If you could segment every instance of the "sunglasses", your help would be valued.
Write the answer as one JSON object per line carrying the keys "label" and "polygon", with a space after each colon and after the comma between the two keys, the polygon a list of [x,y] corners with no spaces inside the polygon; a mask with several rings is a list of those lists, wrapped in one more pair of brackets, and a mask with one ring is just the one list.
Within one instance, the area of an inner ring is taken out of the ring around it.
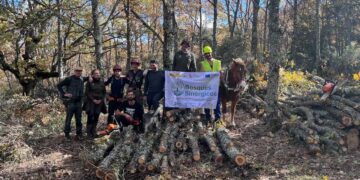
{"label": "sunglasses", "polygon": [[113,69],[113,71],[121,71],[121,69]]}

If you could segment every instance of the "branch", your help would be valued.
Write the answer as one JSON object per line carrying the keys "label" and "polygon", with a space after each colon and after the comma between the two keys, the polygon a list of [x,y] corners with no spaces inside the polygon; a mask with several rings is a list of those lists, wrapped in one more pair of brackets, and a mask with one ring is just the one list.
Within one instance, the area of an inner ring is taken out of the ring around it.
{"label": "branch", "polygon": [[159,40],[163,45],[164,43],[164,42],[161,37],[160,34],[155,31],[155,29],[154,29],[143,20],[140,15],[135,12],[135,11],[131,9],[132,14],[139,20],[141,21],[143,25],[149,29],[150,31],[154,33],[154,34]]}
{"label": "branch", "polygon": [[207,1],[213,6],[215,6],[214,2],[210,0]]}
{"label": "branch", "polygon": [[0,59],[1,69],[4,71],[9,71],[13,74],[18,78],[19,78],[19,74],[20,74],[18,70],[13,68],[7,63],[5,61],[5,57],[2,51],[0,51]]}
{"label": "branch", "polygon": [[[117,6],[119,5],[120,1],[121,0],[116,0],[116,1],[112,9],[108,18],[101,26],[104,26],[102,27],[102,31],[103,31],[109,22],[113,17],[112,17],[115,11]],[[118,12],[115,16],[119,14]]]}
{"label": "branch", "polygon": [[57,72],[49,72],[37,71],[36,73],[36,77],[38,77],[44,79],[50,78],[53,77],[59,77],[59,73]]}

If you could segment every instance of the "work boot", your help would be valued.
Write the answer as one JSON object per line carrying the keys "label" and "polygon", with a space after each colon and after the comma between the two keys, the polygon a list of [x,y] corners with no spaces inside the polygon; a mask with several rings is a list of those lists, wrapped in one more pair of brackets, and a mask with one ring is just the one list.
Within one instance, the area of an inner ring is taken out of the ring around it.
{"label": "work boot", "polygon": [[71,137],[68,133],[66,134],[65,135],[65,140],[66,142],[70,142],[71,141]]}
{"label": "work boot", "polygon": [[98,136],[96,130],[96,126],[93,126],[91,130],[91,137],[93,138],[97,138]]}
{"label": "work boot", "polygon": [[214,122],[214,129],[225,128],[225,123],[220,119],[216,119]]}
{"label": "work boot", "polygon": [[82,134],[78,134],[77,136],[76,134],[76,140],[81,141],[83,140],[83,138]]}
{"label": "work boot", "polygon": [[89,138],[92,134],[92,125],[88,124],[86,128],[86,133]]}

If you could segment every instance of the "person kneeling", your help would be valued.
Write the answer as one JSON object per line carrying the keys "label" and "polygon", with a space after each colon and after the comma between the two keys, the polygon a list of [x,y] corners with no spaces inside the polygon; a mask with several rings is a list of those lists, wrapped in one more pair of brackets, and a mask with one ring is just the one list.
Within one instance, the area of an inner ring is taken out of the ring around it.
{"label": "person kneeling", "polygon": [[126,100],[120,107],[119,106],[115,112],[115,117],[117,122],[123,126],[133,125],[135,130],[140,133],[143,132],[143,120],[144,110],[142,105],[135,100],[135,95],[134,91],[128,91],[126,95]]}

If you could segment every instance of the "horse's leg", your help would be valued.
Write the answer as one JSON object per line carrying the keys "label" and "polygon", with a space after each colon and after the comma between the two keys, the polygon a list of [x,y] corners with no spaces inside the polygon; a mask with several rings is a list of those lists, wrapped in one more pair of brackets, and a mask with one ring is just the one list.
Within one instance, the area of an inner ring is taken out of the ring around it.
{"label": "horse's leg", "polygon": [[231,100],[231,124],[234,128],[236,125],[234,118],[236,109],[236,106],[238,101],[235,97],[235,99]]}

